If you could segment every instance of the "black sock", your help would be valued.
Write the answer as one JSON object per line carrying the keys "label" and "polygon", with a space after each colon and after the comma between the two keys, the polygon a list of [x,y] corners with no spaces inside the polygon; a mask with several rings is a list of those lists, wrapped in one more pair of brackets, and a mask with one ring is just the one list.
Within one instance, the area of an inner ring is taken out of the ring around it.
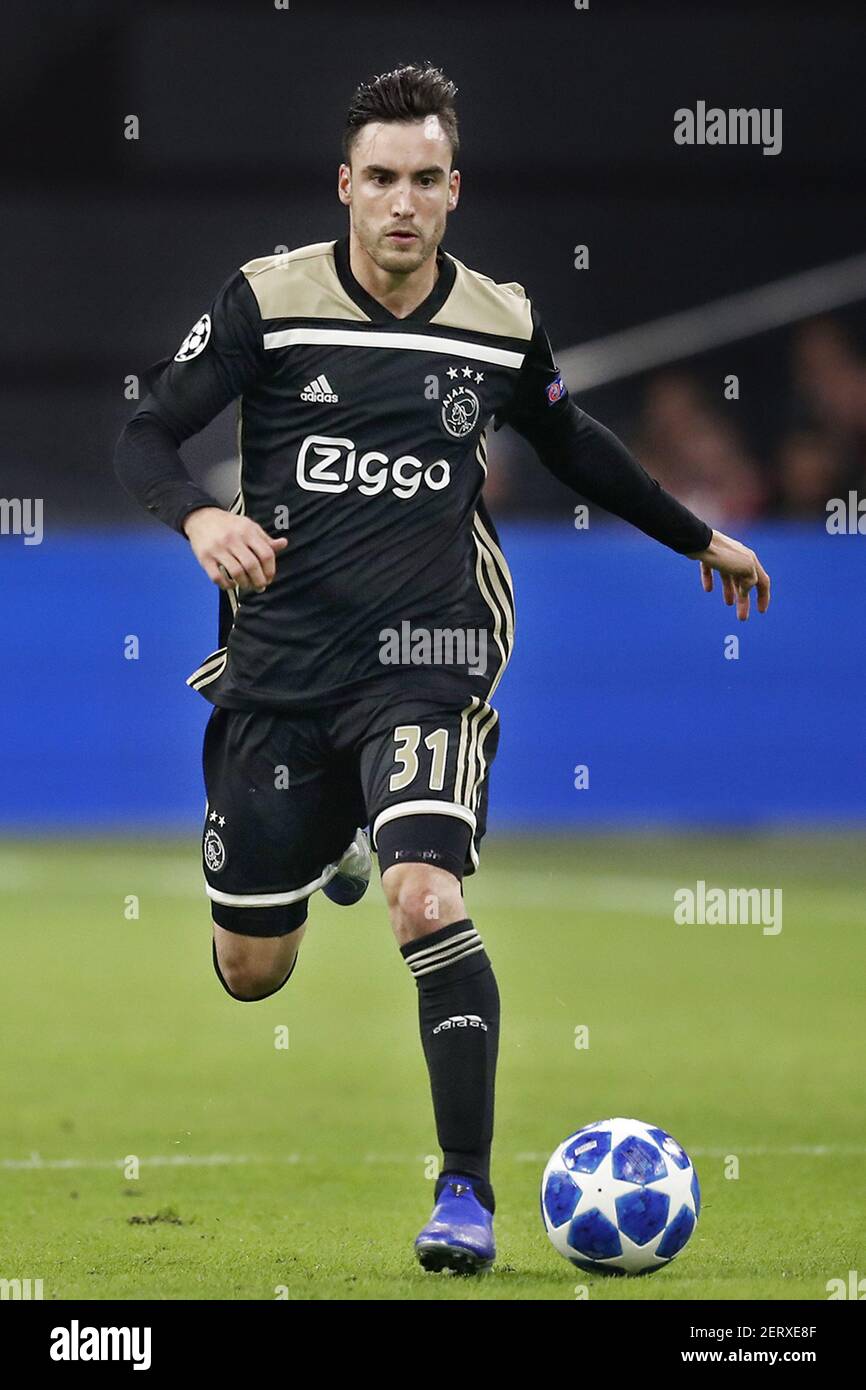
{"label": "black sock", "polygon": [[489,1172],[493,1124],[495,1072],[498,1051],[500,1008],[498,989],[488,956],[471,920],[465,919],[402,946],[401,951],[418,984],[420,1032],[430,1079],[438,1139],[443,1151],[443,1170],[436,1188],[437,1198],[446,1175],[461,1174],[474,1178],[478,1199],[493,1212],[494,1204]]}

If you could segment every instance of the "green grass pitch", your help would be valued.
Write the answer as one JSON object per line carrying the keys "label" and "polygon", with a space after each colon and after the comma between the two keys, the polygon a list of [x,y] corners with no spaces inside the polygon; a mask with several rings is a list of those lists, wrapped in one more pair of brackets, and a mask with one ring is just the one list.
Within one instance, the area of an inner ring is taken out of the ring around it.
{"label": "green grass pitch", "polygon": [[[0,1119],[0,1277],[42,1279],[45,1299],[575,1299],[583,1286],[591,1300],[827,1298],[826,1281],[865,1271],[866,1144],[862,1104],[862,970],[866,868],[857,836],[599,837],[577,834],[552,840],[492,838],[485,846],[480,873],[466,884],[469,909],[492,955],[504,1004],[493,1178],[497,1188],[499,1264],[481,1281],[424,1274],[413,1261],[412,1240],[430,1211],[435,1138],[416,1020],[416,991],[391,937],[377,880],[360,906],[341,910],[317,895],[297,971],[285,991],[259,1004],[238,1004],[223,994],[211,970],[208,910],[200,888],[196,839],[7,843],[0,853],[7,958]],[[614,1279],[583,1274],[556,1256],[539,1222],[538,1182],[546,1156],[572,1129],[613,1114],[633,1115],[668,1128],[694,1156],[705,1201],[697,1232],[680,1258],[648,1279]],[[714,886],[783,888],[783,929],[774,937],[754,925],[674,925],[673,892],[700,879]],[[140,1160],[137,1179],[122,1170],[127,1155]],[[588,1028],[588,1048],[574,1046],[580,1026]],[[137,895],[140,915],[128,917],[128,896]],[[288,1048],[275,1047],[279,1028],[288,1028]]]}

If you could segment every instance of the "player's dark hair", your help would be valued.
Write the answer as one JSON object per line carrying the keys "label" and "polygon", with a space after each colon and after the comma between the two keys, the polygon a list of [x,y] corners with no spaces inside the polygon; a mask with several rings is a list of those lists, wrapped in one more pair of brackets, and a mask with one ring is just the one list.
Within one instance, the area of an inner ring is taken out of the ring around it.
{"label": "player's dark hair", "polygon": [[369,122],[415,122],[436,115],[451,146],[452,164],[456,161],[459,149],[458,124],[453,102],[458,89],[437,67],[426,61],[400,64],[392,71],[375,76],[371,81],[362,83],[355,92],[348,112],[343,139],[343,161],[350,164],[352,147],[359,130]]}

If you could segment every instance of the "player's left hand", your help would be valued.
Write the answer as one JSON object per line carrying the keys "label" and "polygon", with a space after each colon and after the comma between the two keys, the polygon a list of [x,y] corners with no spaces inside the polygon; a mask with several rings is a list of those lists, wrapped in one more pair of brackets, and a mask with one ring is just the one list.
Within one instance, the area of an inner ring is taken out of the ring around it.
{"label": "player's left hand", "polygon": [[713,571],[718,571],[721,577],[724,601],[729,606],[736,604],[738,620],[748,620],[750,609],[750,593],[753,588],[757,590],[757,609],[762,613],[767,610],[770,600],[770,579],[754,552],[736,540],[714,530],[711,542],[705,551],[687,557],[700,562],[702,586],[705,592],[712,592],[714,586]]}

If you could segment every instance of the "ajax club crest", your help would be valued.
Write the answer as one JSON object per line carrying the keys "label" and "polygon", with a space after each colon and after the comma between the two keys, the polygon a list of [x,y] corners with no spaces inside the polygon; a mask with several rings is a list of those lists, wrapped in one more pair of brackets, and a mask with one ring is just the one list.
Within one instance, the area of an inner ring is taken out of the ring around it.
{"label": "ajax club crest", "polygon": [[211,873],[217,873],[224,867],[226,856],[225,847],[219,835],[212,829],[208,829],[205,835],[203,845],[204,858],[206,866]]}
{"label": "ajax club crest", "polygon": [[441,410],[442,421],[449,434],[458,439],[467,436],[475,426],[480,416],[480,406],[478,398],[474,391],[463,385],[455,385],[444,398]]}

